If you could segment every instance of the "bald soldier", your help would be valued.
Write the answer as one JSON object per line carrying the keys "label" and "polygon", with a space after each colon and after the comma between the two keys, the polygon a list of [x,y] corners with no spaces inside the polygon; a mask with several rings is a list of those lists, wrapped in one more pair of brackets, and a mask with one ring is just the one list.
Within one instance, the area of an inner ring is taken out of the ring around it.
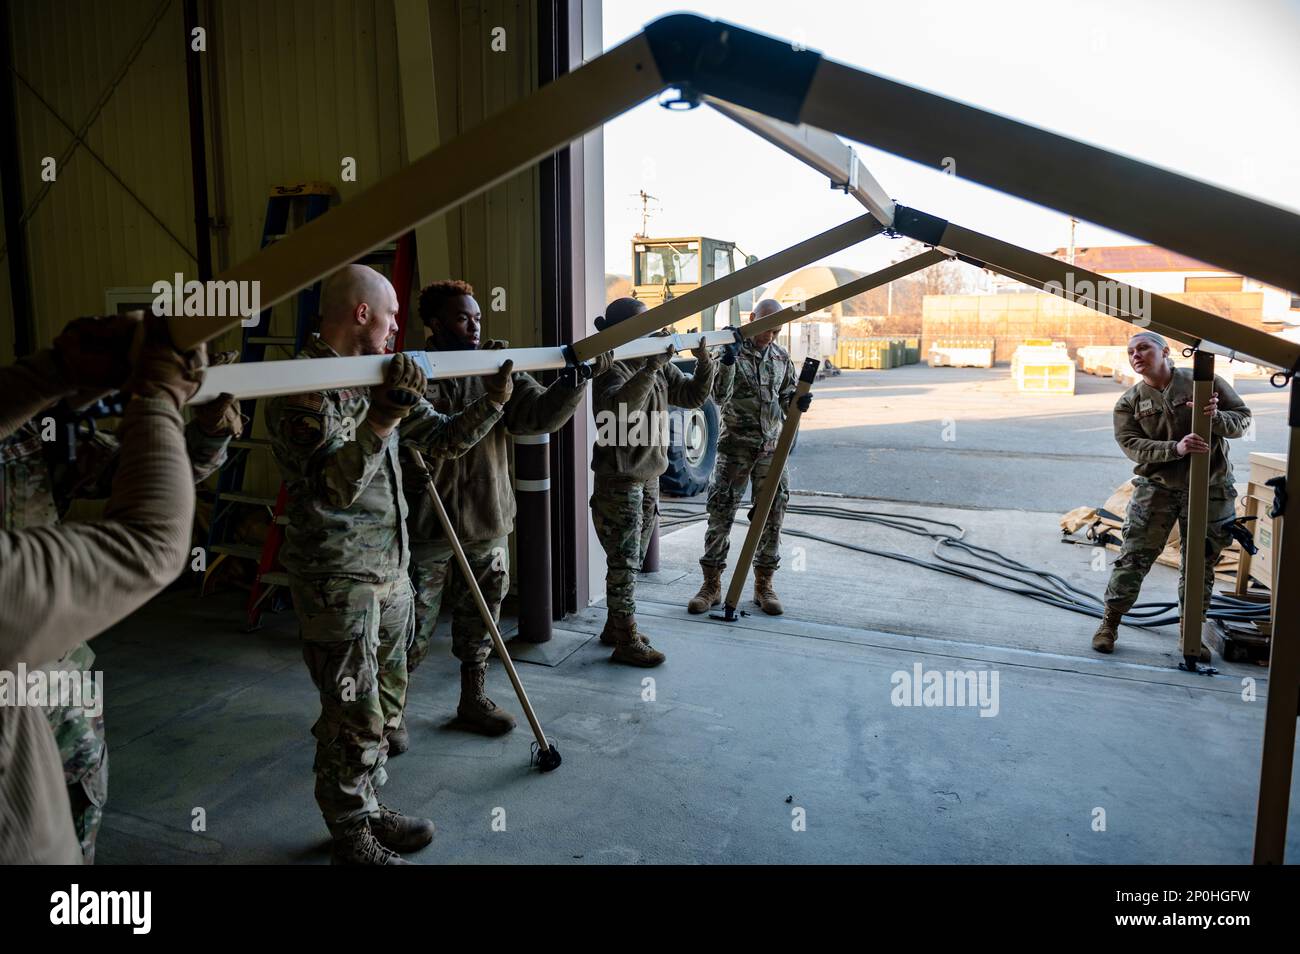
{"label": "bald soldier", "polygon": [[[408,571],[409,549],[399,447],[408,444],[431,458],[461,455],[492,428],[511,392],[511,362],[504,361],[500,373],[487,379],[485,395],[454,416],[442,416],[425,401],[426,378],[411,358],[397,353],[387,365],[384,382],[376,387],[337,389],[272,399],[266,414],[273,450],[288,491],[288,524],[281,553],[300,626],[304,659],[320,695],[321,713],[312,730],[316,743],[316,799],[333,839],[332,862],[342,864],[406,864],[397,854],[426,846],[435,835],[432,821],[403,816],[379,803],[375,790],[385,782],[389,735],[402,721],[407,685],[406,651],[414,633],[415,613]],[[306,344],[300,359],[383,354],[397,332],[398,301],[389,281],[371,268],[352,264],[329,278],[322,291],[320,332]]]}
{"label": "bald soldier", "polygon": [[[700,561],[704,580],[699,592],[688,603],[688,612],[698,615],[721,603],[721,577],[726,565],[731,527],[748,486],[756,499],[771,470],[776,444],[797,385],[797,376],[788,353],[775,342],[776,328],[726,348],[713,387],[713,397],[722,412],[717,461],[710,482],[706,507],[708,515],[704,554]],[[784,610],[771,583],[780,563],[780,532],[789,498],[788,474],[784,469],[754,558],[754,601],[766,614],[781,615]],[[783,306],[773,299],[759,300],[751,314],[751,322],[781,310]],[[811,393],[801,399],[800,408],[806,411],[811,401]]]}
{"label": "bald soldier", "polygon": [[[1192,455],[1210,454],[1209,501],[1207,536],[1203,552],[1195,545],[1191,558],[1205,561],[1204,606],[1208,609],[1214,586],[1214,567],[1231,538],[1230,531],[1235,518],[1233,472],[1228,457],[1227,439],[1242,437],[1250,428],[1251,412],[1234,390],[1216,374],[1211,398],[1205,408],[1194,408],[1192,370],[1174,367],[1167,342],[1161,335],[1146,330],[1132,336],[1128,344],[1129,363],[1142,379],[1122,395],[1114,409],[1114,437],[1126,455],[1135,462],[1133,488],[1123,530],[1122,552],[1115,562],[1106,591],[1104,617],[1091,642],[1094,651],[1112,653],[1122,617],[1137,600],[1143,580],[1165,546],[1175,520],[1179,526],[1182,549],[1178,600],[1182,612],[1187,559],[1188,481]],[[1192,433],[1192,415],[1198,411],[1212,419],[1210,443]],[[1201,662],[1209,662],[1209,650],[1202,645]]]}

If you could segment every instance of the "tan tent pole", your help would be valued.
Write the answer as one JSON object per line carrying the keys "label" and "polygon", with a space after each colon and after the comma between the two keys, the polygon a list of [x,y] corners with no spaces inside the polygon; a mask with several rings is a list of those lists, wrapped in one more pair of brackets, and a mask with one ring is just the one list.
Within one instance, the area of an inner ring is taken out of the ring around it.
{"label": "tan tent pole", "polygon": [[505,669],[535,737],[537,749],[535,757],[540,770],[547,773],[560,765],[561,758],[555,746],[548,741],[521,682],[492,614],[457,535],[448,517],[433,480],[418,450],[408,445],[406,449],[415,465],[423,474],[428,495],[443,530],[451,544],[463,576],[474,597],[484,624],[490,635],[495,650]]}

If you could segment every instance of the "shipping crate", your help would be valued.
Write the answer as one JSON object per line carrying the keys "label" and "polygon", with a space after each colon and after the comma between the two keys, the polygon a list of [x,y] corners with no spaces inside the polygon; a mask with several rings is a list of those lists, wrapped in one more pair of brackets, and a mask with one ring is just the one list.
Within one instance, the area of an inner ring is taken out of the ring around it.
{"label": "shipping crate", "polygon": [[969,367],[992,368],[994,361],[995,340],[989,338],[982,339],[941,339],[931,342],[928,361],[931,367]]}
{"label": "shipping crate", "polygon": [[1064,344],[1059,342],[1045,344],[1036,341],[1019,346],[1013,355],[1011,365],[1012,377],[1019,391],[1030,393],[1073,395],[1075,390],[1075,366]]}
{"label": "shipping crate", "polygon": [[1253,557],[1244,553],[1243,564],[1239,569],[1239,578],[1243,583],[1250,578],[1274,590],[1275,584],[1277,538],[1281,528],[1281,517],[1275,520],[1267,515],[1274,498],[1274,488],[1267,486],[1267,480],[1286,473],[1286,455],[1253,451],[1249,456],[1250,473],[1245,511],[1256,516],[1253,533],[1258,552]]}

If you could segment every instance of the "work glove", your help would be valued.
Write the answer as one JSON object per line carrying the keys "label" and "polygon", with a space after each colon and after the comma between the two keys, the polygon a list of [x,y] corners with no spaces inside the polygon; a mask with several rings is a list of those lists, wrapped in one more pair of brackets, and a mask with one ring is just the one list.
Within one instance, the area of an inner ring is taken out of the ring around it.
{"label": "work glove", "polygon": [[499,406],[504,406],[509,400],[513,392],[513,360],[507,359],[495,374],[483,376],[485,392],[488,398]]}
{"label": "work glove", "polygon": [[[243,417],[239,401],[228,393],[222,393],[213,401],[196,406],[193,410],[194,419],[201,432],[210,437],[217,438],[221,437],[238,438],[243,432]],[[237,363],[239,359],[239,351],[224,351],[212,355],[208,367]]]}
{"label": "work glove", "polygon": [[733,342],[722,347],[721,362],[724,366],[734,365],[737,359],[740,348],[739,343]]}
{"label": "work glove", "polygon": [[606,351],[596,356],[591,360],[592,374],[593,378],[601,376],[611,370],[616,360],[613,351]]}
{"label": "work glove", "polygon": [[67,383],[81,391],[99,394],[122,388],[132,371],[131,354],[132,344],[143,317],[143,312],[136,311],[123,315],[77,318],[67,324],[53,342],[56,364]]}
{"label": "work glove", "polygon": [[183,354],[175,348],[171,337],[168,319],[150,314],[137,324],[137,331],[131,351],[132,369],[124,388],[134,395],[144,397],[164,397],[173,402],[178,411],[198,390],[202,380],[202,370],[206,364],[206,347],[202,344]]}
{"label": "work glove", "polygon": [[713,358],[708,347],[701,342],[700,345],[692,349],[692,353],[697,362],[697,367],[708,367],[711,363]]}
{"label": "work glove", "polygon": [[219,438],[223,437],[238,438],[243,432],[243,418],[239,400],[229,393],[222,393],[215,400],[194,407],[194,419],[200,431],[208,437]]}
{"label": "work glove", "polygon": [[414,359],[404,353],[396,353],[387,366],[384,381],[377,387],[371,389],[371,401],[367,417],[382,430],[391,428],[410,413],[411,409],[423,398],[427,384],[426,376]]}
{"label": "work glove", "polygon": [[645,369],[654,372],[663,370],[671,361],[676,352],[676,348],[674,344],[670,344],[664,352],[650,356],[645,359]]}
{"label": "work glove", "polygon": [[807,393],[797,399],[796,403],[799,409],[802,413],[806,413],[809,410],[813,397],[812,393]]}

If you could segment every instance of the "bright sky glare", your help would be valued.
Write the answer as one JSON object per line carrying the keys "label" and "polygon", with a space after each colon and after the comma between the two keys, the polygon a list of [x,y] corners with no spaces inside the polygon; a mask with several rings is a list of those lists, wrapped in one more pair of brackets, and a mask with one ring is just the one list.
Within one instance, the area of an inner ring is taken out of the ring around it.
{"label": "bright sky glare", "polygon": [[[829,57],[1290,208],[1300,207],[1300,0],[923,0],[916,2],[846,0],[700,0],[695,8],[665,0],[606,0],[603,39],[611,47],[662,14],[687,10],[797,41]],[[856,201],[829,188],[827,180],[705,106],[686,113],[666,111],[652,101],[605,126],[606,272],[630,273],[630,239],[640,226],[639,189],[659,198],[647,231],[652,235],[703,235],[737,241],[744,252],[762,257],[861,213]],[[1068,217],[963,180],[958,156],[955,177],[858,144],[857,153],[891,196],[904,203],[1041,252],[1068,243]],[[897,243],[878,238],[830,258],[828,262],[869,271],[897,258]],[[1078,225],[1080,246],[1140,242],[1088,223]]]}

